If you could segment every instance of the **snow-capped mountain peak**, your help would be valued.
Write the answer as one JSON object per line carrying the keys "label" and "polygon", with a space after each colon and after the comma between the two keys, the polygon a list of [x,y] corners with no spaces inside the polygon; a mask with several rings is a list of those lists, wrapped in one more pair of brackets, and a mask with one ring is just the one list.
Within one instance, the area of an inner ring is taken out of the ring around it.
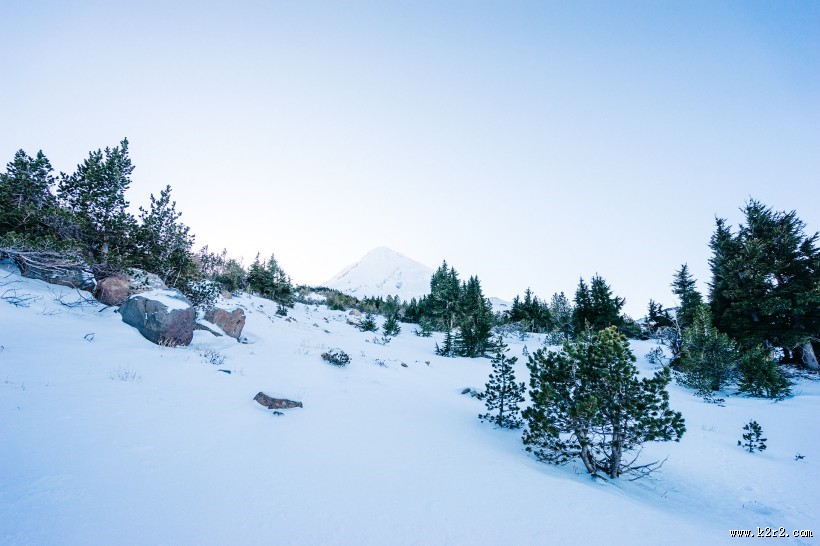
{"label": "snow-capped mountain peak", "polygon": [[429,293],[430,279],[433,273],[433,269],[384,246],[380,246],[372,250],[357,262],[344,268],[323,285],[357,297],[372,296],[380,296],[385,297],[395,295],[404,300],[409,300]]}

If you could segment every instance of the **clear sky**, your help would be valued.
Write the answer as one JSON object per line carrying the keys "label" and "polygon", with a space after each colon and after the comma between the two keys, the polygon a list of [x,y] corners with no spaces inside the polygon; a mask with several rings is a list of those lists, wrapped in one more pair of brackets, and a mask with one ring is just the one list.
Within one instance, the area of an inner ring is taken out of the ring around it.
{"label": "clear sky", "polygon": [[705,291],[708,278],[708,241],[717,214],[737,225],[740,207],[751,196],[779,209],[796,210],[812,233],[820,227],[820,1],[661,2],[222,2],[51,2],[0,0],[0,162],[6,164],[20,147],[32,154],[42,148],[57,170],[69,172],[92,151],[129,137],[135,169],[128,197],[134,207],[147,204],[149,196],[171,183],[179,209],[201,243],[252,260],[257,251],[274,254],[295,282],[320,283],[376,246],[385,245],[435,268],[445,258],[464,276],[478,274],[487,294],[509,299],[529,286],[540,296],[574,291],[579,277],[600,273],[627,302],[626,311],[639,317],[650,298],[672,305],[669,285],[674,270],[687,261]]}

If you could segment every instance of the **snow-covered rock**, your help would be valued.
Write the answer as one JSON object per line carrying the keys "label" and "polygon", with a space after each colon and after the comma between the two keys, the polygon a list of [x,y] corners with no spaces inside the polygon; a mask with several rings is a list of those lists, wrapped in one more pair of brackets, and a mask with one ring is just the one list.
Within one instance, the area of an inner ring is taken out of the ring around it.
{"label": "snow-covered rock", "polygon": [[182,293],[174,289],[148,291],[131,297],[123,304],[120,310],[123,322],[134,327],[148,340],[159,345],[177,346],[190,344],[193,337],[195,311],[192,305]]}
{"label": "snow-covered rock", "polygon": [[409,301],[412,297],[418,298],[429,293],[431,277],[435,270],[386,247],[377,247],[369,252],[359,261],[345,268],[323,285],[356,297],[370,296],[375,297],[399,296],[400,299]]}

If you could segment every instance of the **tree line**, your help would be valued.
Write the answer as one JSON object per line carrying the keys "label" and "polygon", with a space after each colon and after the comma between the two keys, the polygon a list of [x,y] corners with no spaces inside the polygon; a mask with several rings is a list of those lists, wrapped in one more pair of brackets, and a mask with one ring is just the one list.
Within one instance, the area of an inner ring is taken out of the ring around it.
{"label": "tree line", "polygon": [[131,268],[139,268],[158,275],[167,286],[179,289],[196,303],[207,305],[220,289],[233,291],[247,289],[278,302],[280,314],[294,303],[294,290],[290,280],[273,256],[266,260],[259,257],[246,269],[239,260],[228,257],[226,250],[219,254],[210,252],[206,246],[197,252],[193,251],[195,239],[189,227],[182,223],[169,184],[156,195],[151,194],[148,208],[139,207],[138,216],[131,214],[126,196],[134,169],[130,156],[128,139],[123,139],[117,146],[91,151],[72,173],[55,174],[51,163],[41,150],[33,158],[20,149],[0,176],[0,248],[3,255],[12,256],[17,252],[53,252],[71,256],[88,265],[97,280]]}

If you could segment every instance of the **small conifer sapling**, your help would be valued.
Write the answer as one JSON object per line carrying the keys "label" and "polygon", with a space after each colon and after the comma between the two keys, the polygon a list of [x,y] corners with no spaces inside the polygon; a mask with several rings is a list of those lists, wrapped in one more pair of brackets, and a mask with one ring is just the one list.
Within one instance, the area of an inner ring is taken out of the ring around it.
{"label": "small conifer sapling", "polygon": [[756,451],[764,451],[767,447],[765,443],[767,438],[762,437],[762,427],[755,420],[750,420],[750,422],[743,426],[743,430],[746,431],[742,436],[742,441],[739,439],[737,445],[742,447],[749,452],[753,453]]}
{"label": "small conifer sapling", "polygon": [[513,366],[517,361],[517,357],[507,357],[508,347],[503,341],[503,337],[499,336],[496,342],[495,351],[492,361],[492,372],[486,385],[486,391],[478,396],[484,401],[488,412],[478,416],[483,421],[490,421],[499,427],[513,429],[521,427],[523,423],[520,417],[520,410],[518,406],[524,399],[525,384],[516,382]]}

